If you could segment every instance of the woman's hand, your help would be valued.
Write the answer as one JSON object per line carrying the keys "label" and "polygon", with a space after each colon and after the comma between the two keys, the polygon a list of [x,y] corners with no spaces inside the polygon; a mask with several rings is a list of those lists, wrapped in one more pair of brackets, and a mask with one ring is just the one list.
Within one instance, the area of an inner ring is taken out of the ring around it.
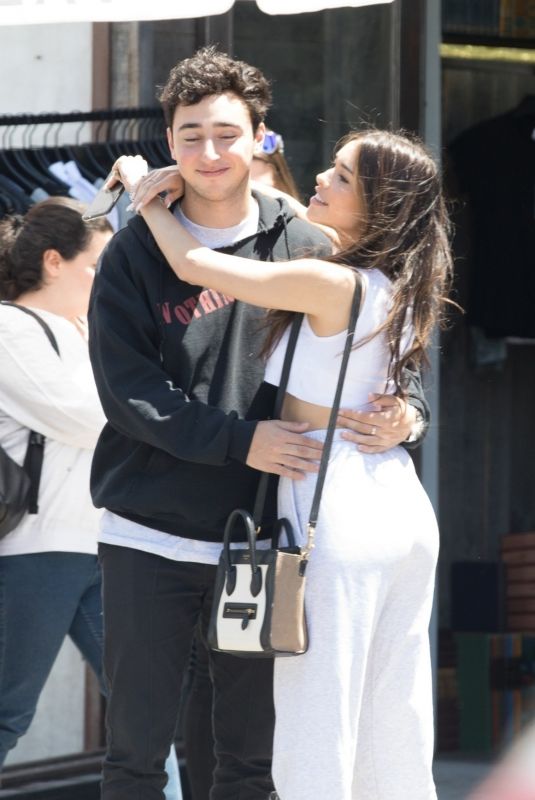
{"label": "woman's hand", "polygon": [[417,419],[416,409],[404,400],[394,395],[374,395],[369,398],[375,410],[367,411],[340,410],[336,425],[347,429],[342,435],[344,439],[355,443],[360,451],[367,453],[379,453],[384,452],[407,440]]}
{"label": "woman's hand", "polygon": [[171,166],[154,170],[144,177],[136,184],[132,197],[132,203],[135,211],[138,212],[152,200],[159,195],[164,194],[164,201],[167,208],[176,200],[182,197],[184,193],[184,181],[177,165],[171,165]]}
{"label": "woman's hand", "polygon": [[134,156],[121,156],[114,164],[109,178],[103,188],[110,189],[118,182],[122,183],[128,193],[132,196],[135,189],[139,182],[148,172],[148,165],[145,159],[139,155]]}

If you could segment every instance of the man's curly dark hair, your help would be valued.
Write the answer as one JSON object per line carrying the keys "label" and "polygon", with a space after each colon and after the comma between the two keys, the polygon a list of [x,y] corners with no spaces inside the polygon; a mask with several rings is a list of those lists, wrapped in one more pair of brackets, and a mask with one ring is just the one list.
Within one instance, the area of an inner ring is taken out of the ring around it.
{"label": "man's curly dark hair", "polygon": [[172,127],[175,110],[179,105],[190,106],[199,103],[204,97],[231,92],[241,99],[248,108],[254,132],[263,120],[271,104],[271,91],[269,83],[260,70],[241,61],[235,60],[211,46],[200,49],[191,57],[178,62],[171,71],[166,84],[160,90],[158,98],[162,104],[167,125]]}

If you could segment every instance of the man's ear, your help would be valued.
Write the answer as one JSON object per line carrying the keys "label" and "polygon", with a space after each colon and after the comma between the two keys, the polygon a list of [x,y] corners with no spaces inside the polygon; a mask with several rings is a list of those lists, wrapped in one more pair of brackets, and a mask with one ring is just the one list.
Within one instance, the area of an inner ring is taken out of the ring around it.
{"label": "man's ear", "polygon": [[167,136],[167,140],[170,152],[172,159],[176,161],[176,158],[174,150],[173,138],[172,131],[170,127],[167,127],[166,132]]}
{"label": "man's ear", "polygon": [[58,251],[54,249],[49,249],[44,251],[42,258],[42,262],[43,276],[46,282],[51,279],[54,280],[59,275],[63,261],[62,257]]}
{"label": "man's ear", "polygon": [[261,144],[264,138],[265,133],[266,131],[266,127],[265,125],[262,121],[258,126],[255,133],[254,137],[254,141],[259,144]]}

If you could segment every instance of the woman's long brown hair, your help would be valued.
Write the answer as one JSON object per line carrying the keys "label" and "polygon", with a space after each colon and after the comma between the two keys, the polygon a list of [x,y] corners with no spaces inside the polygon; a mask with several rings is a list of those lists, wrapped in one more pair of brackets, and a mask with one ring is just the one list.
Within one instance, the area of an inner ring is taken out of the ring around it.
{"label": "woman's long brown hair", "polygon": [[[376,130],[350,133],[338,143],[336,150],[353,141],[357,142],[354,189],[362,200],[363,214],[355,223],[355,241],[327,259],[347,267],[365,269],[380,269],[393,283],[392,303],[386,321],[373,335],[385,331],[391,355],[390,374],[398,390],[403,391],[402,371],[405,365],[418,366],[427,361],[425,351],[436,323],[441,323],[452,274],[452,260],[449,243],[449,222],[442,191],[439,171],[432,157],[420,142],[403,134]],[[263,352],[270,353],[293,317],[293,311],[271,311],[268,315],[268,335]],[[407,352],[401,353],[402,334],[410,321],[414,330],[413,344]]]}

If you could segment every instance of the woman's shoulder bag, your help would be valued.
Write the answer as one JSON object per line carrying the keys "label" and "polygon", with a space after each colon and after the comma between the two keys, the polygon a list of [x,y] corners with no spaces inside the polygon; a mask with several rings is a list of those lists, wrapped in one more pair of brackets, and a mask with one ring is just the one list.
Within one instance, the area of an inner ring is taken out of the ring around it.
{"label": "woman's shoulder bag", "polygon": [[[270,549],[260,549],[256,547],[257,536],[262,524],[263,511],[269,476],[263,472],[259,485],[253,515],[242,509],[235,509],[229,516],[224,533],[224,543],[217,570],[214,597],[208,633],[208,642],[212,649],[236,655],[264,657],[299,655],[305,653],[309,645],[304,604],[306,568],[313,545],[320,504],[347,366],[360,307],[361,281],[357,276],[344,352],[321,460],[307,528],[308,540],[303,548],[296,547],[290,522],[284,518],[277,520]],[[303,314],[298,314],[292,324],[274,409],[274,417],[279,419],[293,356]],[[248,541],[245,548],[231,549],[230,545],[236,528],[240,524],[245,526]],[[288,547],[279,547],[279,534],[285,531],[288,542]]]}

